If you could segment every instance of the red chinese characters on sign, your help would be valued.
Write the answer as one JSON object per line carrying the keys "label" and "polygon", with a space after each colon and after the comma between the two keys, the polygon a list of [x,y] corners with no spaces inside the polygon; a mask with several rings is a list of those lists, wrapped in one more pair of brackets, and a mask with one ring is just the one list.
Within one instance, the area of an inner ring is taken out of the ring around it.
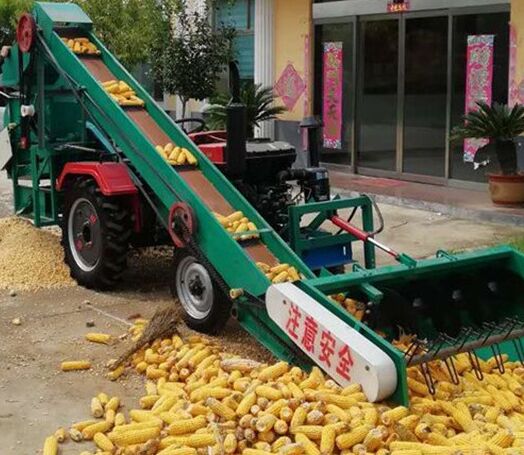
{"label": "red chinese characters on sign", "polygon": [[318,330],[318,323],[310,316],[306,316],[304,326],[304,333],[301,342],[302,345],[307,352],[314,354],[314,347]]}
{"label": "red chinese characters on sign", "polygon": [[298,336],[297,331],[300,325],[301,315],[300,309],[295,305],[292,302],[289,309],[287,324],[286,322],[286,329],[289,335],[294,339],[298,340]]}
{"label": "red chinese characters on sign", "polygon": [[336,370],[338,374],[347,380],[351,380],[350,374],[350,370],[354,363],[349,346],[345,345],[338,352],[338,364]]}
{"label": "red chinese characters on sign", "polygon": [[354,360],[349,346],[339,340],[328,330],[318,323],[314,317],[308,314],[304,314],[298,306],[289,302],[288,314],[285,326],[287,334],[299,344],[305,352],[318,361],[319,365],[325,368],[328,373],[339,375],[343,380],[351,381],[351,370],[354,365]]}
{"label": "red chinese characters on sign", "polygon": [[408,0],[388,0],[387,11],[391,13],[397,13],[406,12],[410,10],[410,1]]}
{"label": "red chinese characters on sign", "polygon": [[329,367],[331,367],[331,358],[335,351],[336,340],[333,336],[330,331],[326,330],[322,332],[320,344],[321,349],[321,353],[319,357],[319,360],[324,363]]}

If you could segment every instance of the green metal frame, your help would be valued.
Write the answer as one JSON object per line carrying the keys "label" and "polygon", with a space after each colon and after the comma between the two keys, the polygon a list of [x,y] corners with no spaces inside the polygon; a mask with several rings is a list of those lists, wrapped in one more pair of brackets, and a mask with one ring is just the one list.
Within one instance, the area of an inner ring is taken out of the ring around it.
{"label": "green metal frame", "polygon": [[[339,198],[324,202],[309,202],[305,204],[291,206],[288,208],[289,218],[289,224],[288,231],[290,248],[301,257],[308,251],[315,249],[336,245],[345,245],[357,241],[361,242],[350,234],[314,236],[309,234],[319,230],[322,224],[339,210],[347,209],[360,208],[362,216],[362,229],[367,232],[372,232],[374,229],[373,212],[373,206],[371,200],[368,196],[360,196],[351,199]],[[371,243],[363,242],[365,268],[373,268],[376,266],[375,249]],[[318,214],[305,226],[301,227],[302,217],[309,214]]]}

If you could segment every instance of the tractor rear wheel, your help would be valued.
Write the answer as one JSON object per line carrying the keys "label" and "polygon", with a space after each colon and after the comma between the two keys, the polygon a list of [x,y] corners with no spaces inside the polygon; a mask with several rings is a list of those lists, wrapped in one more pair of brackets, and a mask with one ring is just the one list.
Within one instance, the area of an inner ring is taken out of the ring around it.
{"label": "tractor rear wheel", "polygon": [[82,286],[95,289],[107,289],[112,287],[121,277],[127,265],[127,255],[130,238],[132,234],[132,226],[129,211],[121,198],[103,196],[98,188],[97,184],[90,178],[79,178],[66,193],[62,225],[62,243],[66,263],[69,267],[71,276]]}
{"label": "tractor rear wheel", "polygon": [[216,334],[223,328],[230,316],[231,310],[231,302],[218,287],[206,267],[186,250],[182,248],[174,248],[174,266],[175,276],[171,286],[172,295],[180,301],[184,314],[185,323],[192,329],[207,334]]}

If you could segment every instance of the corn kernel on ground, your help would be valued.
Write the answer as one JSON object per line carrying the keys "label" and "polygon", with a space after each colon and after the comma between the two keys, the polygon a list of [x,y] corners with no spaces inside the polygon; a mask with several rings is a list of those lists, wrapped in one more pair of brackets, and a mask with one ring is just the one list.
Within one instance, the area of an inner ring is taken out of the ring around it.
{"label": "corn kernel on ground", "polygon": [[[443,454],[524,454],[524,368],[514,362],[506,362],[506,373],[500,375],[493,360],[481,363],[486,380],[477,381],[466,356],[458,355],[456,361],[461,380],[459,385],[452,384],[443,362],[434,362],[431,366],[436,382],[437,396],[430,396],[417,368],[408,369],[411,408],[367,403],[359,385],[354,384],[342,389],[315,367],[310,375],[284,362],[265,364],[226,353],[212,340],[199,336],[190,336],[183,340],[178,335],[168,339],[158,340],[134,354],[128,366],[147,377],[144,397],[140,401],[142,409],[122,410],[118,399],[101,393],[97,398],[104,408],[105,415],[97,419],[71,425],[71,439],[93,439],[98,432],[107,437],[97,436],[95,442],[108,448],[112,454],[207,455],[223,454],[266,455],[270,453],[285,455],[376,454],[380,455]],[[130,330],[135,337],[143,331],[148,321],[139,320]],[[400,347],[409,342],[408,338],[395,343]],[[118,414],[120,419],[106,417]]]}

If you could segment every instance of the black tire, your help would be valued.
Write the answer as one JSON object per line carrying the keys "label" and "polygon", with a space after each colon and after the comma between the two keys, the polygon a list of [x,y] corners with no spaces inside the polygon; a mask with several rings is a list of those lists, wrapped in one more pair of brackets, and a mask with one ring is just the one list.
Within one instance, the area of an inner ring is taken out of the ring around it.
{"label": "black tire", "polygon": [[174,297],[179,299],[184,315],[184,319],[187,326],[192,329],[205,334],[217,334],[223,329],[231,314],[231,302],[211,277],[208,270],[193,256],[186,249],[174,248],[174,277],[171,281],[171,291]]}
{"label": "black tire", "polygon": [[103,196],[98,188],[97,184],[90,178],[79,178],[68,190],[65,196],[62,224],[62,245],[64,250],[65,262],[69,266],[71,275],[79,284],[88,288],[104,290],[112,288],[120,279],[127,266],[127,254],[132,233],[132,225],[129,211],[121,198]]}

